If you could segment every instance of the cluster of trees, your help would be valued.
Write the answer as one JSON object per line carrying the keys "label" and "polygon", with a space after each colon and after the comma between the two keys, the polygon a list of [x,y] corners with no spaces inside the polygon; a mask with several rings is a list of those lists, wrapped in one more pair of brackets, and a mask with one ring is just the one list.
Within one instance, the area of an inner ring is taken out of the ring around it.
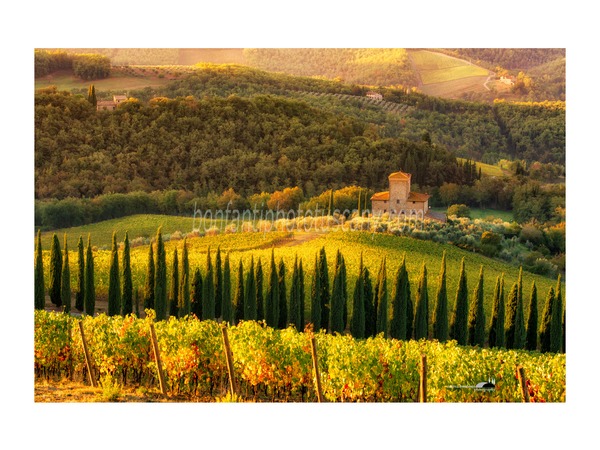
{"label": "cluster of trees", "polygon": [[[525,318],[521,270],[505,301],[503,276],[497,276],[494,292],[493,305],[489,328],[485,317],[483,293],[484,272],[481,266],[477,284],[470,296],[463,257],[453,312],[448,311],[448,293],[446,287],[446,257],[442,257],[435,302],[428,298],[428,271],[423,262],[417,286],[410,285],[405,258],[389,284],[385,257],[383,257],[375,281],[361,259],[349,312],[349,295],[345,259],[338,249],[336,254],[332,278],[324,247],[315,255],[314,268],[309,294],[310,316],[304,316],[307,311],[304,268],[302,260],[295,259],[290,280],[285,278],[287,272],[283,258],[277,263],[272,250],[267,278],[261,260],[252,258],[246,271],[241,258],[237,270],[237,284],[233,290],[229,254],[223,260],[218,247],[214,261],[209,247],[204,274],[197,267],[192,275],[185,240],[180,261],[175,247],[169,282],[164,244],[159,227],[156,239],[156,252],[153,245],[149,246],[147,277],[142,296],[144,308],[155,309],[157,320],[164,320],[171,316],[182,317],[193,314],[200,319],[221,319],[233,324],[243,320],[264,320],[269,327],[282,328],[292,325],[301,331],[308,323],[316,331],[323,329],[333,333],[350,332],[354,338],[364,338],[382,333],[386,337],[401,339],[438,339],[441,343],[453,338],[458,344],[560,352],[564,350],[564,310],[560,274],[555,289],[551,287],[548,292],[542,320],[538,318],[537,288],[533,281],[529,299],[529,314]],[[134,310],[139,315],[140,301],[137,288],[132,284],[128,236],[125,237],[121,267],[119,263],[116,236],[114,234],[109,274],[108,315],[131,314]],[[69,314],[71,310],[71,292],[66,237],[63,258],[58,239],[54,234],[50,258],[50,279],[48,291],[51,301]],[[79,258],[75,308],[92,316],[95,311],[94,269],[89,237],[85,260],[81,236],[78,248]],[[35,309],[45,308],[44,271],[42,261],[41,234],[38,233],[35,263]]]}
{"label": "cluster of trees", "polygon": [[524,223],[534,220],[540,223],[552,222],[556,223],[564,219],[565,197],[565,184],[544,184],[537,181],[513,177],[483,177],[471,186],[454,183],[444,183],[439,188],[435,187],[428,191],[433,195],[431,203],[435,206],[449,206],[455,204],[464,204],[471,207],[500,209],[513,211],[515,220],[519,223]]}
{"label": "cluster of trees", "polygon": [[72,70],[75,76],[85,80],[98,79],[107,78],[110,74],[111,66],[111,62],[109,58],[100,54],[90,53],[75,53],[58,50],[36,50],[34,56],[34,60],[35,78],[44,76],[59,70]]}
{"label": "cluster of trees", "polygon": [[506,136],[508,154],[514,159],[522,159],[529,161],[550,162],[564,164],[565,160],[566,118],[566,108],[564,102],[523,103],[515,104],[499,101],[494,103],[493,111],[502,134]]}

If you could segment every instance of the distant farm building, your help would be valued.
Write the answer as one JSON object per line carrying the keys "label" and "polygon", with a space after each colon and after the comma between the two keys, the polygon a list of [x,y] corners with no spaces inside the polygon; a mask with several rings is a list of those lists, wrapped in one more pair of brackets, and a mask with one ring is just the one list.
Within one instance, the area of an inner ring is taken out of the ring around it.
{"label": "distant farm building", "polygon": [[514,84],[514,80],[513,77],[507,77],[501,76],[500,78],[500,82],[505,84],[509,86],[511,86]]}
{"label": "distant farm building", "polygon": [[380,216],[384,214],[388,214],[390,218],[403,216],[407,218],[429,219],[445,221],[445,215],[430,212],[428,202],[430,195],[422,193],[411,192],[411,174],[405,173],[400,171],[389,174],[389,191],[376,193],[371,197],[372,207],[372,214],[375,216]]}
{"label": "distant farm building", "polygon": [[366,94],[366,97],[371,98],[377,100],[383,100],[383,96],[380,93],[372,91],[368,91]]}
{"label": "distant farm building", "polygon": [[106,110],[110,111],[114,111],[118,105],[128,99],[127,95],[114,95],[112,100],[98,100],[96,105],[97,107],[97,111],[102,111]]}

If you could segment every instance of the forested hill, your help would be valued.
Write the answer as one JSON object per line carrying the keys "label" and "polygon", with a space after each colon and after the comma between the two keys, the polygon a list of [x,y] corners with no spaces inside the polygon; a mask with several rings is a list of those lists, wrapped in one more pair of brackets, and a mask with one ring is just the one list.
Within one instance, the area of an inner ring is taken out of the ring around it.
{"label": "forested hill", "polygon": [[[84,95],[73,95],[51,89],[41,90],[36,95],[36,198],[94,196],[101,193],[139,190],[184,189],[197,192],[220,192],[228,186],[241,192],[270,191],[296,185],[301,186],[307,195],[355,183],[365,187],[382,188],[388,172],[398,168],[415,174],[412,180],[421,185],[438,186],[445,182],[461,182],[461,175],[453,155],[493,163],[503,158],[564,164],[564,104],[554,103],[516,105],[505,102],[494,105],[438,99],[401,89],[380,89],[387,103],[402,105],[403,114],[390,113],[375,101],[365,101],[365,88],[334,81],[269,73],[241,66],[201,65],[188,77],[168,83],[167,87],[129,92],[140,101],[131,100],[113,112],[97,112]],[[110,97],[111,93],[98,91],[98,99]]]}
{"label": "forested hill", "polygon": [[309,106],[305,101],[260,95],[249,98],[208,96],[200,99],[191,97],[178,99],[156,98],[147,104],[134,100],[126,102],[113,112],[98,112],[86,98],[48,89],[37,93],[35,99],[35,198],[92,197],[103,193],[181,189],[204,194],[232,188],[245,195],[263,191],[269,192],[291,186],[300,186],[308,196],[335,187],[354,184],[366,187],[383,188],[389,172],[401,168],[413,174],[413,183],[439,185],[445,181],[461,183],[465,181],[455,158],[449,151],[425,141],[413,142],[398,138],[386,138],[379,135],[377,126],[349,117]]}
{"label": "forested hill", "polygon": [[[412,107],[401,116],[390,114],[376,102],[364,102],[367,88],[335,81],[270,73],[242,66],[202,64],[193,73],[182,79],[173,81],[163,88],[133,91],[132,95],[146,102],[157,95],[171,98],[191,96],[199,98],[209,95],[227,96],[234,94],[241,96],[250,96],[258,94],[273,94],[300,99],[322,110],[353,117],[360,121],[376,125],[381,137],[404,138],[414,141],[420,141],[423,133],[428,132],[434,144],[445,146],[457,156],[474,159],[493,164],[502,159],[523,159],[529,162],[537,161],[564,165],[565,155],[565,104],[560,102],[524,103],[517,104],[502,102],[491,105],[484,103],[442,99],[403,89],[379,88],[385,102]],[[313,92],[330,95],[310,96],[306,92]],[[348,94],[345,98],[330,94]]]}

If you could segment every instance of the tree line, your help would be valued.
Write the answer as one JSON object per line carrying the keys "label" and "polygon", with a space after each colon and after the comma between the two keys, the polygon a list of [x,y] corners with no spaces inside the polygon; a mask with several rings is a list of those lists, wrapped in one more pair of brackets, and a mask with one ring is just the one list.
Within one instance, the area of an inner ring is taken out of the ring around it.
{"label": "tree line", "polygon": [[[375,277],[363,263],[362,255],[350,303],[345,260],[340,251],[336,252],[332,275],[324,247],[315,254],[311,284],[307,291],[305,284],[305,272],[302,259],[295,258],[290,279],[283,259],[276,261],[273,249],[266,273],[260,258],[255,262],[253,255],[248,267],[239,259],[236,286],[232,286],[232,269],[228,253],[223,257],[218,247],[214,258],[208,248],[205,271],[190,268],[187,245],[184,239],[180,259],[175,247],[170,271],[167,267],[165,247],[159,227],[155,246],[149,245],[146,283],[141,292],[132,283],[129,240],[126,233],[120,264],[116,233],[113,237],[109,274],[108,315],[140,314],[140,307],[155,310],[156,320],[193,315],[202,320],[221,320],[234,324],[244,320],[264,320],[269,327],[284,328],[291,325],[302,331],[307,326],[316,331],[323,329],[331,333],[348,333],[359,339],[377,335],[403,340],[416,339],[456,340],[459,345],[485,346],[557,352],[565,352],[565,316],[560,274],[555,287],[549,288],[541,321],[538,315],[538,296],[535,281],[531,286],[529,298],[529,315],[525,317],[522,269],[505,299],[504,275],[496,277],[489,327],[484,308],[484,270],[481,266],[475,289],[469,294],[464,258],[461,265],[453,312],[449,310],[446,283],[446,256],[442,256],[435,299],[428,298],[428,270],[423,262],[416,287],[410,285],[405,256],[399,268],[389,281],[385,255]],[[63,250],[55,233],[50,256],[48,294],[52,303],[67,313],[72,312],[70,277],[66,235]],[[84,257],[83,240],[81,236],[78,245],[78,267],[74,309],[89,315],[95,315],[94,261],[89,237]],[[41,237],[38,231],[35,261],[35,309],[45,309],[45,292]]]}
{"label": "tree line", "polygon": [[72,70],[74,75],[84,80],[89,80],[106,78],[110,75],[111,65],[110,59],[104,55],[92,53],[74,53],[58,50],[35,50],[34,57],[34,69],[36,78],[44,76],[60,70]]}

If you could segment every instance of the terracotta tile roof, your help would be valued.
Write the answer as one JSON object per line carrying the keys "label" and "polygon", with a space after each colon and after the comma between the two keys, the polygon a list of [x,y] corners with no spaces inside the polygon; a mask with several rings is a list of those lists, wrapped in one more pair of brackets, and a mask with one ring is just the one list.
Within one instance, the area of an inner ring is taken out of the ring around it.
{"label": "terracotta tile roof", "polygon": [[428,200],[430,196],[431,195],[413,192],[410,192],[407,201],[418,202],[424,202]]}
{"label": "terracotta tile roof", "polygon": [[395,172],[389,175],[388,179],[401,180],[410,180],[411,176],[411,174],[403,173],[405,172],[397,171],[399,172]]}
{"label": "terracotta tile roof", "polygon": [[387,191],[383,192],[375,193],[371,198],[371,200],[380,201],[385,201],[389,200],[389,191]]}

